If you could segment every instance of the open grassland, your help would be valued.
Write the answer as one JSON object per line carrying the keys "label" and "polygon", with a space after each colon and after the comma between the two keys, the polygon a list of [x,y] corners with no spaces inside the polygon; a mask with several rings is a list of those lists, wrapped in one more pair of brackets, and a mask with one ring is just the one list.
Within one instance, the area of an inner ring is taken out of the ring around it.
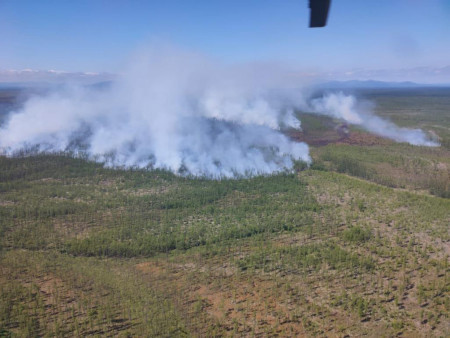
{"label": "open grassland", "polygon": [[[449,150],[449,111],[439,117],[428,117],[424,107],[420,114],[405,120],[405,125],[428,127],[440,137],[443,145],[433,149],[394,143],[352,128],[345,138],[337,132],[338,121],[308,114],[302,115],[303,133],[293,133],[291,137],[312,141],[313,166],[307,169],[299,163],[296,173],[244,179],[214,181],[178,177],[164,171],[112,170],[95,163],[61,154],[51,154],[12,158],[0,157],[0,336],[167,336],[338,336],[447,336],[450,331],[450,247]],[[400,96],[381,95],[378,91],[374,100],[400,100],[398,105],[386,103],[385,115],[399,123],[404,113]]]}

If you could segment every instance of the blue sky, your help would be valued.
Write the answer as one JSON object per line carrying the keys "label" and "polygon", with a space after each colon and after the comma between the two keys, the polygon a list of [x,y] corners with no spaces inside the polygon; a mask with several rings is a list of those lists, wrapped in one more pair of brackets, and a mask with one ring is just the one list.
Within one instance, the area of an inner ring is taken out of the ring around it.
{"label": "blue sky", "polygon": [[53,69],[69,71],[116,72],[131,53],[155,40],[167,42],[189,49],[206,53],[227,62],[274,61],[290,64],[306,70],[325,71],[336,71],[360,68],[399,68],[423,66],[440,67],[450,65],[450,0],[333,0],[327,28],[317,29],[307,29],[309,12],[307,0],[142,0],[0,0],[0,69]]}

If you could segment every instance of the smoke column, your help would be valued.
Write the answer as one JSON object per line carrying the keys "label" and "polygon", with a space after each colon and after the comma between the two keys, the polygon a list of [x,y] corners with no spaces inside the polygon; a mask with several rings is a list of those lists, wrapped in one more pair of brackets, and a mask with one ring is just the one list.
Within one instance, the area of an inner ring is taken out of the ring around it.
{"label": "smoke column", "polygon": [[418,129],[401,128],[389,121],[384,120],[372,113],[370,107],[359,103],[353,96],[344,94],[340,92],[328,94],[320,98],[311,100],[309,110],[319,114],[327,115],[332,117],[341,119],[351,124],[359,125],[368,131],[373,133],[393,140],[399,142],[406,142],[413,145],[428,146],[440,146],[437,142],[430,140],[422,130]]}
{"label": "smoke column", "polygon": [[25,148],[35,147],[42,151],[84,151],[91,158],[113,166],[163,168],[178,173],[217,178],[245,176],[291,170],[296,160],[310,162],[308,146],[302,143],[293,142],[280,132],[280,128],[300,128],[300,123],[293,114],[292,107],[301,103],[294,100],[293,89],[284,75],[277,67],[247,66],[224,66],[198,55],[166,47],[147,51],[134,58],[129,68],[121,78],[109,88],[98,90],[91,88],[74,87],[56,91],[45,97],[35,97],[29,100],[20,111],[11,113],[9,119],[0,131],[0,148],[9,155]]}

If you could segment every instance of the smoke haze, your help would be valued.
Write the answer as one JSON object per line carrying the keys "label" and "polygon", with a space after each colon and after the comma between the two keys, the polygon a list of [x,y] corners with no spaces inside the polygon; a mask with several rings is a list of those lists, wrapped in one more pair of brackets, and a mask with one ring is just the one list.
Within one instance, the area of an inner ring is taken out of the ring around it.
{"label": "smoke haze", "polygon": [[0,130],[0,149],[10,155],[25,148],[35,147],[42,151],[82,151],[92,159],[114,166],[168,169],[175,173],[216,178],[269,174],[292,169],[296,160],[311,162],[307,144],[292,141],[281,132],[286,128],[300,128],[300,123],[293,110],[310,110],[345,120],[350,123],[360,125],[370,131],[395,140],[420,145],[434,145],[421,130],[411,130],[400,128],[372,114],[359,111],[354,97],[338,94],[333,94],[309,101],[305,98],[296,78],[290,72],[275,65],[257,65],[231,66],[218,63],[197,54],[182,51],[168,47],[148,50],[136,56],[127,71],[109,87],[100,90],[87,87],[72,87],[56,91],[44,97],[34,97],[27,101],[22,109],[11,113],[8,120]]}

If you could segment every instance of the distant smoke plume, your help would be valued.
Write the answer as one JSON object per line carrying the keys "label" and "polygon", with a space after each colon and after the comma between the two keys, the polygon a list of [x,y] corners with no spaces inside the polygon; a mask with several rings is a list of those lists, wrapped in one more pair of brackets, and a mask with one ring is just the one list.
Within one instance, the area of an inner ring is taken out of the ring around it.
{"label": "distant smoke plume", "polygon": [[351,124],[359,125],[368,131],[383,137],[391,139],[398,142],[405,142],[413,145],[428,146],[439,146],[439,144],[429,139],[423,131],[419,129],[411,129],[398,127],[394,123],[382,119],[372,113],[370,106],[361,103],[356,100],[354,96],[348,95],[341,93],[332,93],[325,95],[321,98],[311,100],[309,109],[317,113],[341,119]]}
{"label": "distant smoke plume", "polygon": [[164,168],[174,172],[213,177],[230,177],[272,173],[292,169],[295,160],[310,161],[307,144],[290,141],[279,128],[300,128],[300,123],[293,114],[292,107],[299,104],[283,73],[275,67],[260,67],[256,66],[234,67],[217,64],[200,56],[166,48],[162,51],[151,50],[135,58],[126,74],[108,89],[98,90],[77,87],[63,90],[44,97],[35,97],[29,100],[21,110],[13,113],[0,131],[0,148],[10,154],[24,148],[37,147],[41,150],[52,151],[83,150],[92,158],[114,166]]}
{"label": "distant smoke plume", "polygon": [[292,169],[296,160],[310,162],[308,146],[304,143],[294,142],[282,133],[283,128],[300,128],[300,123],[293,110],[312,109],[316,112],[343,119],[347,122],[360,125],[370,131],[399,141],[423,145],[436,145],[427,139],[422,131],[400,128],[371,114],[359,111],[354,98],[340,94],[333,94],[307,102],[298,86],[298,80],[290,72],[273,65],[226,66],[197,55],[165,47],[151,50],[136,56],[128,70],[109,87],[101,89],[90,87],[73,87],[55,91],[46,96],[33,97],[18,111],[12,112],[0,131],[0,151],[11,155],[25,148],[36,148],[41,151],[81,151],[94,160],[102,161],[111,166],[162,168],[178,173],[217,178],[267,174]]}

